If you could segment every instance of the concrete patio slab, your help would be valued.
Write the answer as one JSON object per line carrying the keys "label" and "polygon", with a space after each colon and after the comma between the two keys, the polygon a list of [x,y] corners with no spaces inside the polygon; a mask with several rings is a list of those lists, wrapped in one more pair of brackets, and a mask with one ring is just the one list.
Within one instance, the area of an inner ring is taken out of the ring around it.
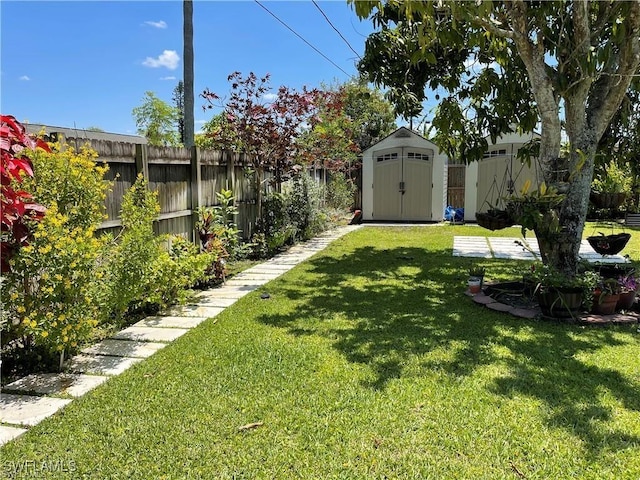
{"label": "concrete patio slab", "polygon": [[453,256],[475,257],[480,258],[492,258],[492,256],[486,237],[480,237],[470,236],[466,237],[458,236],[454,236],[453,252]]}
{"label": "concrete patio slab", "polygon": [[81,352],[90,355],[102,355],[122,357],[133,357],[146,358],[150,356],[167,345],[166,343],[152,342],[144,342],[125,340],[106,339],[101,342],[85,349]]}
{"label": "concrete patio slab", "polygon": [[149,316],[131,326],[140,327],[150,327],[173,328],[179,328],[190,329],[195,327],[210,317],[204,316],[200,317],[196,316]]}
{"label": "concrete patio slab", "polygon": [[99,375],[105,375],[112,376],[117,375],[125,371],[136,363],[142,360],[142,358],[120,357],[111,356],[79,354],[71,358],[66,367],[67,371],[74,372],[89,373]]}
{"label": "concrete patio slab", "polygon": [[2,425],[0,428],[0,446],[16,438],[21,435],[27,431],[26,429],[14,427],[6,426]]}
{"label": "concrete patio slab", "polygon": [[0,421],[11,424],[29,426],[34,426],[46,418],[52,415],[72,401],[71,399],[63,399],[51,397],[42,397],[26,395],[8,394],[2,393],[0,396]]}
{"label": "concrete patio slab", "polygon": [[108,377],[81,374],[63,373],[42,373],[40,374],[32,374],[9,384],[3,388],[8,391],[16,391],[24,393],[32,392],[37,394],[50,395],[68,395],[74,397],[79,397],[106,381]]}
{"label": "concrete patio slab", "polygon": [[170,342],[178,338],[188,332],[188,329],[174,328],[142,327],[131,326],[115,334],[111,338],[115,339],[141,341],[160,342]]}
{"label": "concrete patio slab", "polygon": [[526,248],[515,242],[520,242],[527,246],[526,243],[518,239],[510,238],[492,237],[488,237],[488,241],[495,258],[507,259],[534,260],[539,259],[539,252],[537,252],[537,256]]}
{"label": "concrete patio slab", "polygon": [[[540,260],[540,255],[539,247],[536,238],[525,238],[527,239],[505,237],[454,236],[453,256],[458,256],[480,258],[492,258],[526,260]],[[602,256],[593,250],[588,241],[582,240],[578,256],[585,260],[594,263],[629,263],[628,259],[621,255]],[[529,246],[530,251],[521,246],[517,245],[516,241],[522,242]]]}

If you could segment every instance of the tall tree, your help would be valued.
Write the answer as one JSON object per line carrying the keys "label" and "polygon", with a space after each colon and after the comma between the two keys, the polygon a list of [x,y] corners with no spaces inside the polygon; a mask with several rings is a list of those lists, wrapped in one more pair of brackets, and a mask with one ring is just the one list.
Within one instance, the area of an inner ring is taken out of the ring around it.
{"label": "tall tree", "polygon": [[385,137],[397,128],[395,121],[396,117],[392,103],[386,100],[380,90],[370,88],[365,78],[359,78],[343,84],[342,88],[345,97],[343,107],[344,113],[353,123],[352,133],[354,142],[358,145],[360,152],[365,150]]}
{"label": "tall tree", "polygon": [[184,93],[184,132],[183,143],[185,147],[190,148],[194,145],[195,140],[194,135],[194,58],[193,31],[193,0],[184,0],[183,5],[183,43]]}
{"label": "tall tree", "polygon": [[139,134],[147,138],[150,145],[157,146],[177,146],[180,144],[175,126],[178,115],[177,109],[160,99],[151,91],[147,91],[144,96],[142,105],[134,108],[132,112]]}
{"label": "tall tree", "polygon": [[184,112],[185,114],[184,97],[185,97],[184,90],[184,81],[179,81],[173,91],[172,99],[177,112],[177,123],[179,138],[181,143],[184,144],[185,142],[185,119]]}
{"label": "tall tree", "polygon": [[[398,21],[385,27],[403,35],[398,26],[411,25],[420,48],[411,61],[423,60],[432,65],[438,62],[436,51],[454,52],[469,48],[470,58],[465,60],[447,57],[455,68],[434,77],[435,85],[447,89],[448,95],[441,103],[433,123],[439,129],[435,139],[443,149],[463,151],[467,160],[478,159],[483,151],[480,139],[488,134],[494,139],[501,134],[511,132],[518,126],[525,131],[531,131],[538,119],[541,133],[538,159],[546,184],[561,194],[562,201],[552,209],[557,222],[540,222],[534,229],[545,261],[570,274],[576,274],[579,247],[585,222],[597,148],[599,142],[623,100],[640,65],[640,0],[620,1],[596,1],[578,0],[539,2],[516,0],[497,2],[388,1],[358,2],[350,0],[361,19],[372,14],[374,21],[380,22],[389,17],[389,9],[398,10]],[[560,150],[563,127],[570,142],[570,155],[566,161],[561,159]],[[474,61],[482,70],[478,73],[463,67]]]}

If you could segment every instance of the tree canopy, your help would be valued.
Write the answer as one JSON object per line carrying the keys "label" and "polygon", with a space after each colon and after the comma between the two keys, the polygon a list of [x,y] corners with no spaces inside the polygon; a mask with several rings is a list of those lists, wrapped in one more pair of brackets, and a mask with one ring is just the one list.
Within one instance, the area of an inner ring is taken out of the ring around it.
{"label": "tree canopy", "polygon": [[176,129],[175,129],[179,115],[178,110],[157,97],[152,91],[147,91],[144,96],[142,105],[134,108],[132,112],[139,134],[147,138],[150,145],[157,146],[176,146],[180,145],[180,141]]}
{"label": "tree canopy", "polygon": [[[403,54],[397,48],[398,62],[388,55],[389,65],[419,65],[421,75],[414,74],[404,82],[416,81],[417,85],[405,87],[401,74],[388,69],[380,80],[387,86],[416,94],[428,84],[446,92],[433,121],[433,127],[437,130],[434,141],[450,155],[469,161],[480,159],[486,148],[486,135],[494,140],[501,134],[517,131],[531,132],[535,128],[540,130],[539,153],[535,161],[539,162],[547,192],[557,193],[562,201],[554,208],[555,222],[544,221],[534,226],[544,260],[569,273],[575,273],[598,145],[623,101],[633,88],[632,79],[637,75],[640,62],[640,0],[622,1],[589,1],[583,0],[538,2],[519,0],[496,2],[386,1],[357,2],[350,0],[360,18],[369,17],[399,46],[409,38],[411,48]],[[379,52],[387,43],[368,42],[365,58],[384,55]],[[570,154],[565,160],[560,156],[562,133],[569,139]],[[375,79],[374,62],[360,64]],[[440,70],[438,63],[444,63],[445,69]]]}

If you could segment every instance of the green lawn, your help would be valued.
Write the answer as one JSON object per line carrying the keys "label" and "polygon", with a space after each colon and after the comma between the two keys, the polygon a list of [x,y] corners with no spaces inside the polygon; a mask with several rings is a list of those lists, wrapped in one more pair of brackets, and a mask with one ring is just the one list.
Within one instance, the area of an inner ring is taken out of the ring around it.
{"label": "green lawn", "polygon": [[[451,256],[453,235],[485,235],[491,233],[475,226],[362,229],[338,240],[320,254],[225,310],[215,322],[207,321],[150,358],[107,382],[1,449],[3,467],[27,460],[72,462],[76,469],[67,478],[322,479],[414,478],[419,479],[638,479],[640,475],[640,336],[634,327],[591,328],[519,319],[476,306],[464,293],[470,260]],[[491,279],[506,279],[525,262],[482,260]],[[640,259],[640,241],[635,234],[627,250],[635,261]],[[495,234],[517,236],[518,229],[508,229]],[[262,425],[243,430],[238,427],[258,422]],[[264,290],[272,295],[267,301],[259,298]],[[65,478],[58,471],[50,478]]]}

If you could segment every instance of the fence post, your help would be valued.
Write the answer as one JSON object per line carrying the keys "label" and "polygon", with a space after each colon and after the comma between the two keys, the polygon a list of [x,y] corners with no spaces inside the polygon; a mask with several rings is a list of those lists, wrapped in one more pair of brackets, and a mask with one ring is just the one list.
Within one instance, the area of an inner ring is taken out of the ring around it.
{"label": "fence post", "polygon": [[199,149],[194,145],[191,149],[191,160],[190,164],[191,178],[190,182],[191,200],[191,228],[193,237],[192,241],[197,245],[199,245],[199,238],[197,232],[195,232],[195,227],[198,220],[198,209],[201,203],[202,174],[201,169],[200,154]]}
{"label": "fence post", "polygon": [[135,144],[135,155],[136,175],[142,173],[143,177],[147,180],[149,180],[149,173],[148,154],[147,145],[141,144]]}

